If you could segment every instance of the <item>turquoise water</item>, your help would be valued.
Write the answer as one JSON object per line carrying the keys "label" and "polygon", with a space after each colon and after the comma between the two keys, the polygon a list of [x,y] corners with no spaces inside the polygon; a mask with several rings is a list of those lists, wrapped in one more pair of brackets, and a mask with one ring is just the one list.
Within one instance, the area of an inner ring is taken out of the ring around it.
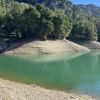
{"label": "turquoise water", "polygon": [[6,79],[22,82],[29,84],[34,84],[34,83],[47,88],[56,89],[60,89],[65,90],[70,89],[74,91],[80,92],[93,95],[98,95],[99,97],[100,91],[100,51],[92,51],[94,52],[86,53],[81,52],[73,53],[54,54],[42,55],[4,55],[0,55],[0,77]]}

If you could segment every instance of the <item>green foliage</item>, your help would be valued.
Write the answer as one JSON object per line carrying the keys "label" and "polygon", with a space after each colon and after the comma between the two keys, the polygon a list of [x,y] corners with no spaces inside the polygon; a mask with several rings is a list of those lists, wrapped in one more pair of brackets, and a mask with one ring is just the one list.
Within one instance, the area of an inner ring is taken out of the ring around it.
{"label": "green foliage", "polygon": [[34,19],[35,18],[36,19],[41,17],[39,16],[41,16],[39,11],[36,11],[38,10],[34,7],[32,7],[30,8],[25,10],[23,14],[25,17],[29,17]]}
{"label": "green foliage", "polygon": [[38,21],[41,15],[40,14],[36,9],[37,8],[34,7],[27,9],[22,13],[24,14],[22,14],[15,19],[16,21],[16,25],[19,25],[14,29],[18,29],[16,30],[19,31],[21,34],[23,39],[24,38],[25,38],[36,35],[35,32],[36,34],[35,30],[37,29],[38,25]]}
{"label": "green foliage", "polygon": [[[100,27],[99,23],[96,22],[98,21],[95,21],[95,16],[93,17],[84,12],[86,11],[85,10],[83,11],[84,6],[78,6],[74,5],[70,2],[65,0],[40,0],[40,2],[38,2],[43,4],[37,4],[39,3],[34,0],[32,0],[30,3],[32,4],[25,3],[21,3],[17,2],[14,0],[1,0],[4,2],[0,2],[0,36],[3,36],[11,39],[12,38],[24,38],[22,39],[34,37],[42,40],[46,40],[52,38],[58,39],[62,39],[68,37],[73,40],[75,39],[78,40],[96,40],[97,38],[97,32],[96,28],[97,25],[98,33],[98,37],[100,40]],[[89,7],[89,12],[90,10],[93,11],[90,8],[93,6]],[[45,6],[49,6],[50,8],[49,8]],[[95,27],[95,22],[96,24],[96,26]],[[50,9],[51,7],[53,9]],[[22,0],[17,0],[20,1]],[[31,6],[34,5],[36,6]],[[56,6],[53,6],[54,5]]]}
{"label": "green foliage", "polygon": [[84,41],[89,40],[97,40],[97,30],[95,24],[89,21],[86,21],[82,20],[84,21],[79,21],[74,24],[69,37],[70,39],[78,41],[79,40],[84,40],[82,41],[86,40]]}
{"label": "green foliage", "polygon": [[54,15],[54,13],[51,9],[47,8],[42,4],[38,4],[36,7],[36,9],[40,12],[41,16],[41,19],[44,18],[48,20],[52,20],[52,19]]}
{"label": "green foliage", "polygon": [[54,30],[53,34],[55,37],[56,38],[61,38],[59,39],[66,37],[64,36],[68,36],[69,23],[68,20],[67,16],[60,14],[59,14],[55,16],[53,20],[54,24]]}
{"label": "green foliage", "polygon": [[28,9],[29,7],[29,5],[25,3],[15,3],[10,12],[12,13],[10,14],[17,16],[15,15],[19,15],[23,13],[25,9]]}
{"label": "green foliage", "polygon": [[2,21],[4,16],[4,12],[3,7],[0,6],[0,24]]}
{"label": "green foliage", "polygon": [[54,29],[54,25],[52,21],[54,16],[54,12],[48,8],[47,9],[44,5],[40,4],[36,6],[36,9],[40,12],[41,16],[39,20],[38,27],[39,28],[38,32],[40,39],[45,40],[46,40],[48,36]]}
{"label": "green foliage", "polygon": [[47,36],[54,30],[54,24],[52,22],[45,19],[42,19],[41,24],[40,26],[39,24],[39,30],[40,28],[39,32],[39,36],[41,40],[47,40]]}

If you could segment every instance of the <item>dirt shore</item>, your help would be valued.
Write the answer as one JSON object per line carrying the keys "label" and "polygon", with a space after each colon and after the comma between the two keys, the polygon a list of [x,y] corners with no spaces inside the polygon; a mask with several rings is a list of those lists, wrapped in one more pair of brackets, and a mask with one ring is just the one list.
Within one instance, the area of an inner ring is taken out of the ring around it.
{"label": "dirt shore", "polygon": [[51,53],[66,52],[74,52],[83,51],[87,51],[85,52],[89,51],[89,49],[85,47],[79,45],[70,41],[66,40],[56,40],[54,41],[49,40],[45,41],[33,41],[29,42],[25,41],[26,42],[20,42],[10,46],[5,52],[5,53],[10,54],[27,54],[42,53]]}
{"label": "dirt shore", "polygon": [[100,49],[100,42],[94,41],[88,41],[81,44],[81,45],[89,49]]}
{"label": "dirt shore", "polygon": [[28,85],[19,83],[13,82],[6,80],[0,79],[0,100],[96,100],[95,98],[87,95],[76,94],[74,93],[66,92],[54,90],[45,89],[35,85]]}

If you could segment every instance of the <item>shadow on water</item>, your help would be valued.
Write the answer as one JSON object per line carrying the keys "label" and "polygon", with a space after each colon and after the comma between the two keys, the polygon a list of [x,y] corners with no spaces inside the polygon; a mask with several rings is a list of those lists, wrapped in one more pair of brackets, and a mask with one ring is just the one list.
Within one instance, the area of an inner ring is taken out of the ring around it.
{"label": "shadow on water", "polygon": [[89,53],[78,52],[72,53],[55,54],[43,55],[0,55],[0,76],[8,79],[11,80],[23,82],[30,84],[36,84],[44,86],[48,88],[58,89],[62,89],[65,90],[69,88],[86,93],[93,94],[95,93],[96,95],[100,94],[100,56],[100,52],[98,51],[93,51]]}

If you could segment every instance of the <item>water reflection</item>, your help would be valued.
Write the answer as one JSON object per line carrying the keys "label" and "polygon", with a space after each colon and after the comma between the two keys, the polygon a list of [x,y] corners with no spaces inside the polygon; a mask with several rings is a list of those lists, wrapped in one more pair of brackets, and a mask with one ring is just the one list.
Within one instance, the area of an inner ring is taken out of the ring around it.
{"label": "water reflection", "polygon": [[50,88],[54,88],[67,89],[69,88],[85,92],[90,93],[100,94],[100,84],[99,86],[100,80],[100,52],[98,51],[91,51],[93,52],[85,53],[81,53],[81,52],[66,54],[67,53],[62,54],[46,55],[0,55],[0,76],[2,76],[5,78],[7,78],[13,80],[24,82],[32,84],[33,83],[45,86]]}

